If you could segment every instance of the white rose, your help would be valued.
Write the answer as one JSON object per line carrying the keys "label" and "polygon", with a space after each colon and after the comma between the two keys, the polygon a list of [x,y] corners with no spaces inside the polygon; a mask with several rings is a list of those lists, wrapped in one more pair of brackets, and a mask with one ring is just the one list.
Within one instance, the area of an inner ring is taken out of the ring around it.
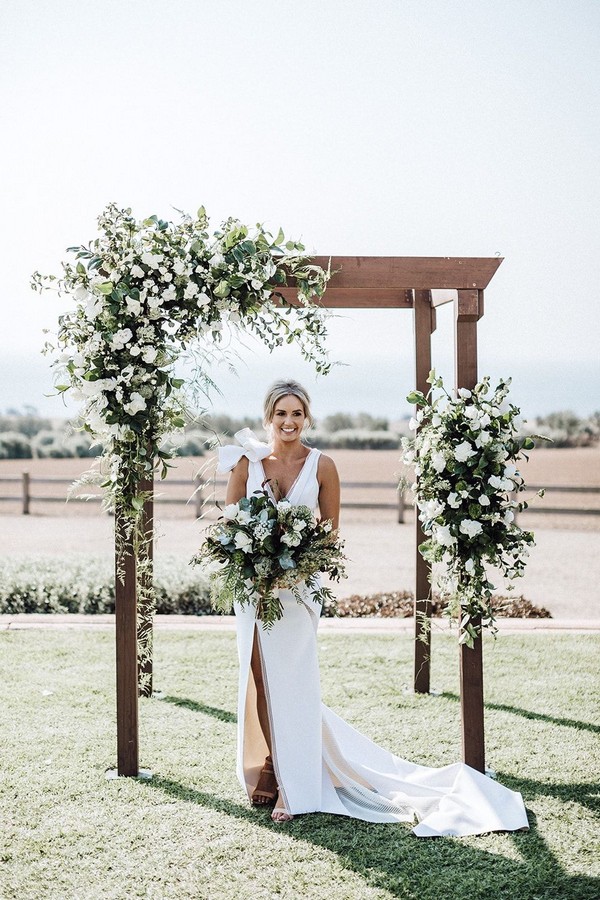
{"label": "white rose", "polygon": [[499,476],[492,475],[488,479],[488,484],[495,489],[499,490],[503,488],[504,479]]}
{"label": "white rose", "polygon": [[138,412],[144,410],[146,407],[146,400],[137,392],[132,392],[129,403],[123,405],[123,409],[130,415],[134,416]]}
{"label": "white rose", "polygon": [[488,496],[484,494],[483,494],[479,496],[478,501],[481,506],[488,506],[490,505],[490,501]]}
{"label": "white rose", "polygon": [[225,506],[223,510],[223,516],[228,519],[234,519],[238,511],[238,506],[236,503],[232,503]]}
{"label": "white rose", "polygon": [[467,399],[471,398],[472,394],[473,393],[469,390],[464,388],[460,388],[458,392],[459,396],[465,399]]}
{"label": "white rose", "polygon": [[415,430],[419,427],[418,426],[419,423],[415,417],[411,417],[411,418],[409,422],[409,429],[411,430]]}
{"label": "white rose", "polygon": [[475,440],[475,443],[478,448],[481,448],[488,445],[492,440],[492,438],[488,431],[482,430]]}
{"label": "white rose", "polygon": [[444,470],[446,463],[446,459],[444,454],[440,451],[436,451],[436,452],[432,454],[432,463],[433,467],[436,472],[440,473]]}
{"label": "white rose", "polygon": [[456,460],[460,462],[464,462],[475,454],[476,452],[468,441],[464,441],[455,448],[454,455]]}
{"label": "white rose", "polygon": [[133,337],[133,332],[128,327],[117,331],[113,336],[111,340],[111,348],[114,350],[119,350],[124,348],[126,344],[130,342]]}
{"label": "white rose", "polygon": [[85,302],[91,294],[86,287],[82,285],[78,285],[73,292],[73,295],[78,302]]}
{"label": "white rose", "polygon": [[434,528],[433,537],[437,543],[443,546],[450,547],[456,543],[456,538],[450,534],[450,526],[446,525],[442,526],[438,525]]}
{"label": "white rose", "polygon": [[514,520],[514,514],[512,510],[513,509],[507,509],[504,513],[503,518],[503,522],[507,525],[511,524]]}
{"label": "white rose", "polygon": [[197,299],[197,307],[201,308],[210,303],[210,296],[205,293],[206,292],[201,292]]}
{"label": "white rose", "polygon": [[223,255],[217,253],[212,256],[209,261],[210,266],[216,268],[221,267],[225,263],[225,259]]}
{"label": "white rose", "polygon": [[236,548],[240,549],[246,552],[252,549],[252,541],[251,537],[244,532],[239,531],[236,535],[234,540],[234,544]]}
{"label": "white rose", "polygon": [[457,493],[451,491],[447,498],[447,502],[450,507],[455,509],[460,506],[460,499]]}
{"label": "white rose", "polygon": [[185,263],[180,259],[176,259],[173,264],[173,269],[176,275],[181,275],[185,272],[186,268]]}
{"label": "white rose", "polygon": [[142,358],[144,362],[148,364],[152,364],[155,360],[157,356],[158,352],[156,348],[149,346],[145,346],[142,352]]}
{"label": "white rose", "polygon": [[89,294],[88,295],[85,310],[87,318],[91,321],[95,320],[102,310],[103,305],[102,298]]}
{"label": "white rose", "polygon": [[474,562],[471,558],[466,561],[465,566],[465,570],[468,574],[472,573],[475,567],[475,563]]}
{"label": "white rose", "polygon": [[198,285],[194,282],[190,281],[186,287],[184,293],[184,299],[192,299],[199,293],[199,289]]}
{"label": "white rose", "polygon": [[139,300],[135,298],[131,297],[126,297],[126,305],[127,311],[133,315],[138,316],[141,311],[141,304]]}
{"label": "white rose", "polygon": [[504,477],[511,478],[517,474],[517,467],[513,464],[507,464],[504,469]]}
{"label": "white rose", "polygon": [[490,416],[486,413],[484,413],[480,418],[480,427],[485,428],[490,424],[491,420]]}
{"label": "white rose", "polygon": [[131,276],[138,279],[143,279],[145,276],[145,271],[137,264],[131,267]]}
{"label": "white rose", "polygon": [[140,355],[141,351],[141,349],[138,344],[134,344],[129,348],[129,352],[130,356],[136,357]]}
{"label": "white rose", "polygon": [[420,517],[423,521],[429,521],[434,519],[442,513],[444,509],[444,504],[434,499],[422,502],[417,504],[422,513]]}
{"label": "white rose", "polygon": [[461,521],[459,526],[459,530],[463,533],[470,537],[473,537],[481,533],[483,529],[480,522],[469,519],[465,519]]}
{"label": "white rose", "polygon": [[237,522],[241,524],[245,524],[251,521],[251,514],[249,510],[239,509],[235,517]]}
{"label": "white rose", "polygon": [[176,298],[176,287],[172,285],[162,292],[162,301],[168,302]]}
{"label": "white rose", "polygon": [[141,254],[141,262],[146,265],[153,269],[158,269],[163,259],[162,255],[152,253],[152,252],[147,251]]}

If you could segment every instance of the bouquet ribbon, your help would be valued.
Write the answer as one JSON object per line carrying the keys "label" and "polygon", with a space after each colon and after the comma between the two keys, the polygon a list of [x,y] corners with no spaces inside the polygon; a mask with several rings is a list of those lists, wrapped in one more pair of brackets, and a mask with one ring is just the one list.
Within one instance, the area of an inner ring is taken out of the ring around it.
{"label": "bouquet ribbon", "polygon": [[240,446],[234,445],[227,445],[223,446],[218,449],[218,459],[217,472],[224,473],[231,471],[239,461],[242,456],[246,456],[251,462],[257,462],[269,456],[273,450],[271,446],[259,440],[250,428],[243,428],[234,435]]}

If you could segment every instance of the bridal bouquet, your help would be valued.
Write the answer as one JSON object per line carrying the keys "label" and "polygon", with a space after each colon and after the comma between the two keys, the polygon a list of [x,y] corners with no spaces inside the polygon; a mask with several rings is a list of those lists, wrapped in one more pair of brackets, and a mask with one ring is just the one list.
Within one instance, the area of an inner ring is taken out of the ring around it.
{"label": "bridal bouquet", "polygon": [[324,573],[337,582],[345,575],[343,545],[329,521],[318,522],[308,506],[295,506],[284,500],[276,504],[264,490],[224,507],[222,519],[207,529],[206,541],[191,562],[200,566],[210,580],[213,609],[230,614],[235,600],[241,604],[252,603],[266,630],[282,617],[283,609],[278,593],[278,589],[289,589],[300,603],[304,589],[311,591],[313,600],[320,603],[333,598],[330,589],[319,584],[318,573]]}

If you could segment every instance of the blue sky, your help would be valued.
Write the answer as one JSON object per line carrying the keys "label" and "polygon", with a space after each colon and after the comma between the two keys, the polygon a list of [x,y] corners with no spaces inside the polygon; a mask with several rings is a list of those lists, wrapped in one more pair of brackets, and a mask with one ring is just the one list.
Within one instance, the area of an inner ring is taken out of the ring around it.
{"label": "blue sky", "polygon": [[[596,2],[543,0],[382,0],[378,2],[230,0],[51,2],[4,0],[0,14],[1,117],[4,137],[0,151],[3,204],[0,232],[3,253],[0,410],[29,403],[48,414],[61,415],[61,401],[43,397],[52,388],[46,362],[39,354],[43,327],[53,328],[66,301],[32,294],[27,283],[32,270],[58,271],[66,246],[93,238],[97,213],[112,199],[142,216],[205,205],[215,224],[229,215],[283,229],[319,254],[505,256],[487,292],[486,315],[480,323],[480,372],[513,377],[514,398],[528,415],[569,407],[584,415],[600,407],[599,324],[599,181],[600,5]],[[244,352],[239,379],[218,375],[225,396],[214,401],[217,408],[254,414],[270,379],[287,373],[307,381],[318,412],[368,410],[394,418],[407,408],[403,398],[413,385],[412,318],[408,311],[348,312],[331,324],[331,356],[343,363],[330,378],[316,381],[294,353]],[[434,343],[436,367],[452,378],[452,323],[450,309],[442,310]]]}

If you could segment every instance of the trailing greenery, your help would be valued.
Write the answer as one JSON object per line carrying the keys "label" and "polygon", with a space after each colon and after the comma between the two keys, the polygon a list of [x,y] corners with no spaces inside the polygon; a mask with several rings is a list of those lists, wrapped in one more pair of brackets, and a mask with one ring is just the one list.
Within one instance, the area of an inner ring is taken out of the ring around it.
{"label": "trailing greenery", "polygon": [[[164,697],[140,702],[141,765],[153,771],[152,781],[105,781],[104,771],[116,764],[114,677],[114,635],[109,631],[0,631],[0,701],[3,715],[0,838],[0,895],[7,900],[130,900],[238,900],[242,898],[307,900],[596,900],[600,892],[600,850],[597,831],[600,707],[595,685],[599,638],[589,635],[511,635],[494,642],[485,636],[487,761],[503,784],[523,794],[531,827],[530,832],[428,840],[415,839],[407,825],[372,824],[325,814],[300,816],[284,827],[271,824],[268,811],[250,808],[235,777],[236,639],[231,633],[157,632],[154,681]],[[461,758],[456,641],[444,633],[433,635],[432,683],[438,695],[413,695],[407,688],[412,679],[413,643],[409,636],[322,634],[320,642],[323,701],[379,744],[408,759],[438,767]]]}

